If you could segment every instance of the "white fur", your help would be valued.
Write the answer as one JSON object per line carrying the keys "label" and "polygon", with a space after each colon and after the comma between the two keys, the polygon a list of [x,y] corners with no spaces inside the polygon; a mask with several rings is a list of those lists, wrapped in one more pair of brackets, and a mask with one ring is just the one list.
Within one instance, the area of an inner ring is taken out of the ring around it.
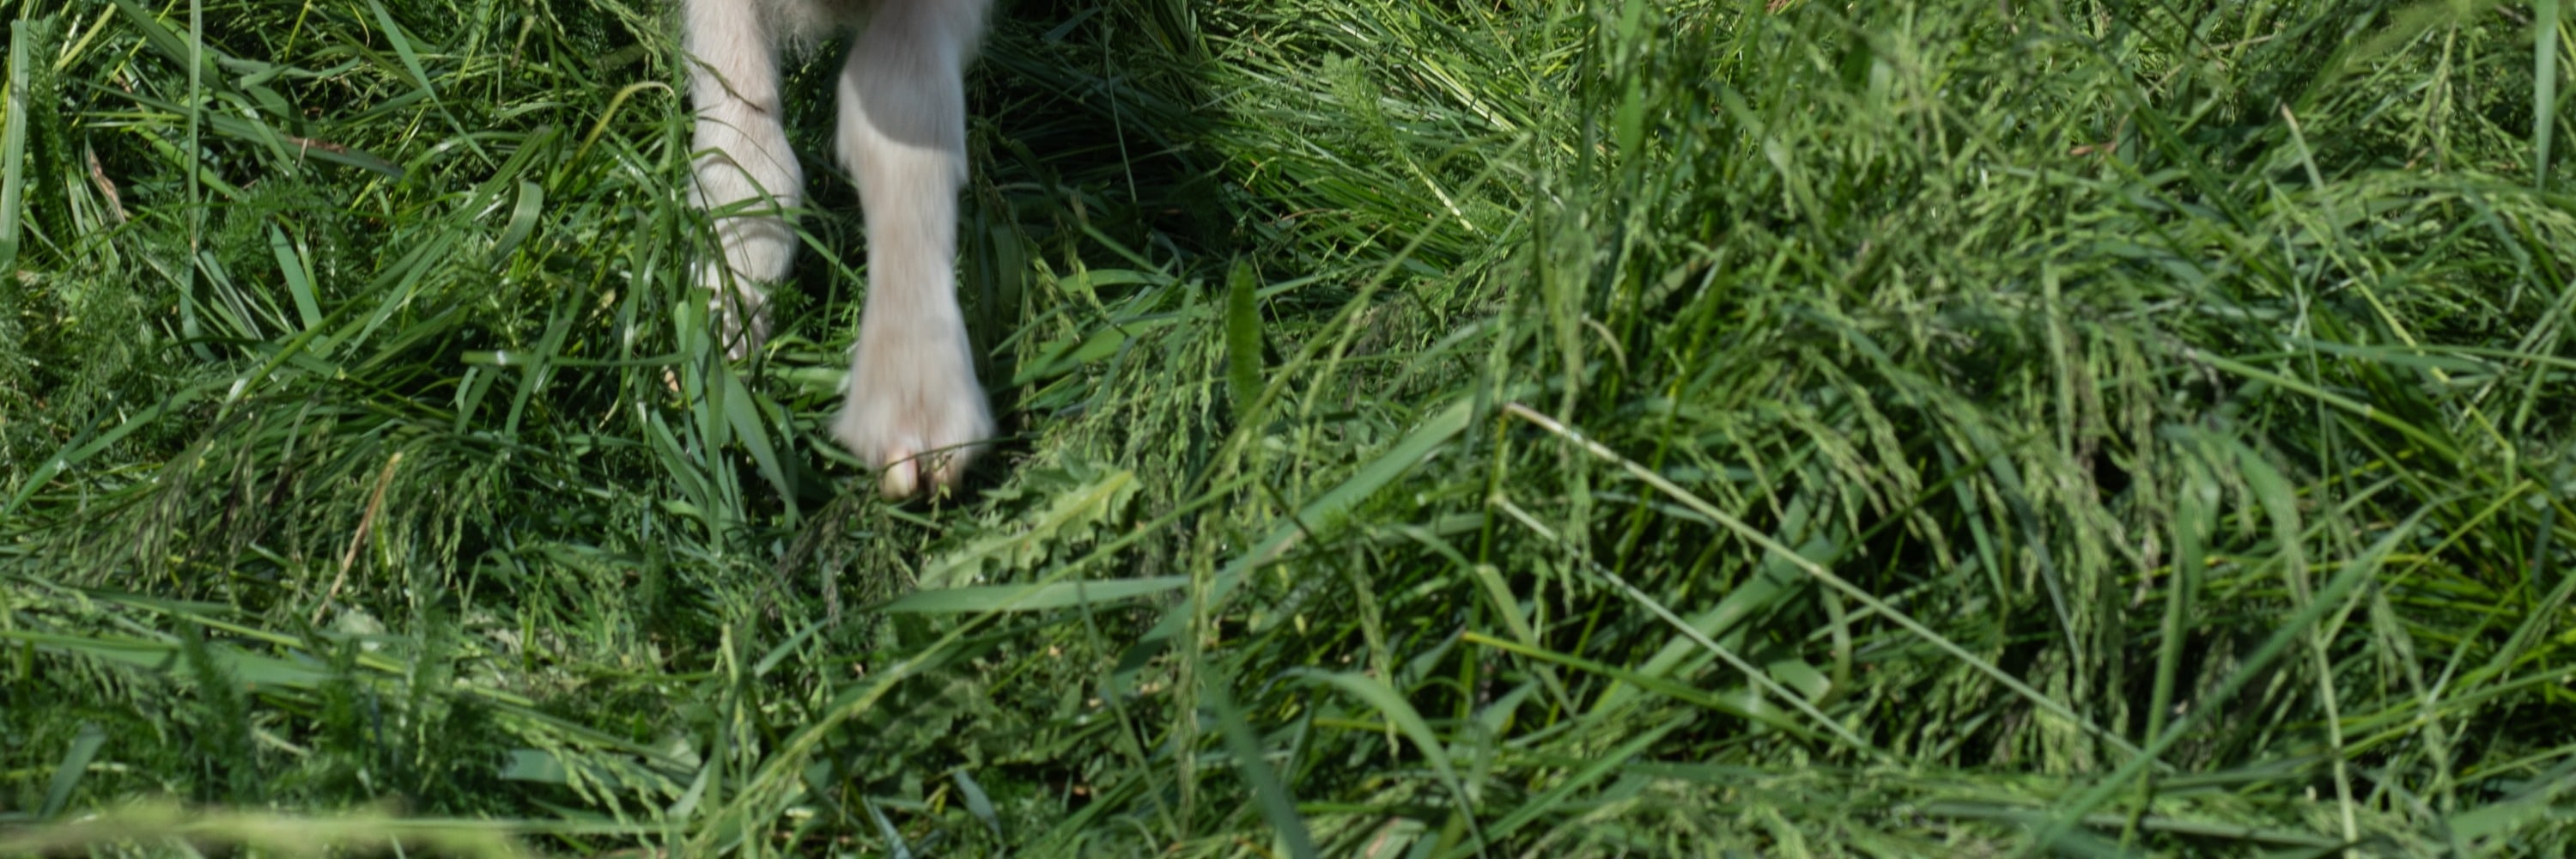
{"label": "white fur", "polygon": [[957,193],[966,175],[962,70],[975,51],[989,0],[681,0],[693,104],[697,110],[694,204],[712,211],[725,265],[698,264],[696,278],[708,290],[732,358],[755,350],[767,331],[767,301],[761,286],[787,274],[795,238],[786,214],[799,200],[802,177],[781,125],[778,56],[780,45],[818,38],[839,27],[860,30],[839,79],[838,155],[859,184],[867,231],[868,289],[843,409],[834,424],[835,438],[880,472],[880,489],[890,498],[955,483],[994,427],[953,288]]}

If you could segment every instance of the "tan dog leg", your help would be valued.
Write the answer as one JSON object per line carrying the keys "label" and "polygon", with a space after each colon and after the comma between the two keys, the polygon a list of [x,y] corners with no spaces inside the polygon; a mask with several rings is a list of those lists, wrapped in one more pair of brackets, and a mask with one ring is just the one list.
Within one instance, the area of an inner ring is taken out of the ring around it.
{"label": "tan dog leg", "polygon": [[881,470],[881,489],[888,497],[902,497],[932,486],[953,486],[994,427],[955,293],[956,198],[965,175],[963,69],[981,33],[986,0],[886,0],[875,11],[847,60],[841,79],[838,144],[841,157],[859,183],[866,224],[869,286],[843,408],[834,435],[856,455]]}
{"label": "tan dog leg", "polygon": [[759,0],[683,0],[684,46],[688,53],[692,104],[696,109],[693,205],[725,213],[714,222],[725,265],[696,264],[693,277],[710,292],[710,307],[719,324],[728,357],[739,359],[757,349],[768,333],[765,284],[786,276],[793,256],[795,237],[783,210],[798,204],[802,174],[783,131],[775,39],[762,19]]}

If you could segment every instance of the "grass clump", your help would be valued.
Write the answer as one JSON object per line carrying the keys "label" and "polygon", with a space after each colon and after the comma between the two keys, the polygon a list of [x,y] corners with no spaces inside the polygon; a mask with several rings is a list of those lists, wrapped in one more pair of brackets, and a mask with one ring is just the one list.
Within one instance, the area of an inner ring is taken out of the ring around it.
{"label": "grass clump", "polygon": [[[792,64],[790,133],[814,171],[805,253],[766,354],[726,364],[685,277],[708,235],[683,198],[690,127],[666,8],[613,1],[0,2],[10,29],[0,299],[0,766],[1,850],[364,847],[390,837],[455,852],[1400,854],[2541,853],[2569,842],[2568,581],[2570,217],[2554,123],[2566,49],[2560,5],[1943,3],[1006,3],[975,76],[961,283],[1010,437],[964,497],[889,507],[823,434],[863,288],[855,194],[828,166],[830,48]],[[105,808],[124,836],[67,823]]]}

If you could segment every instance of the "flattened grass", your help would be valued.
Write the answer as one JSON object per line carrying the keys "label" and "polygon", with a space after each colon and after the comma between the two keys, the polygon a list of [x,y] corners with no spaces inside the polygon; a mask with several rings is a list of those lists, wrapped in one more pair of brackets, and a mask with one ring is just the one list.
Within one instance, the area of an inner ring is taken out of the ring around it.
{"label": "flattened grass", "polygon": [[[689,128],[666,8],[620,1],[0,2],[11,25],[0,153],[0,643],[0,851],[240,842],[256,853],[395,837],[459,852],[1460,854],[2541,853],[2571,841],[2569,439],[2570,206],[2556,133],[2562,4],[2100,3],[1008,3],[975,76],[961,284],[1009,437],[965,497],[890,507],[823,434],[865,281],[854,195],[828,157],[830,47],[791,63],[790,132],[813,173],[803,255],[770,350],[725,364],[685,276],[709,240],[683,199]],[[60,823],[105,809],[129,841]]]}

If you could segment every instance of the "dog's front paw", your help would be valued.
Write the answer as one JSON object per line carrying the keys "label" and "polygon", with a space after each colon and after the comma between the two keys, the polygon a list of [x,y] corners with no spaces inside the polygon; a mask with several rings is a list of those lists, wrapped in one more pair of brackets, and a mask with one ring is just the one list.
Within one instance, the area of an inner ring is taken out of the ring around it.
{"label": "dog's front paw", "polygon": [[741,361],[757,351],[766,343],[770,330],[768,297],[760,288],[738,281],[729,283],[718,279],[707,284],[709,313],[718,342],[728,360]]}
{"label": "dog's front paw", "polygon": [[927,489],[954,487],[995,429],[985,394],[976,377],[963,326],[954,324],[864,330],[855,351],[845,406],[835,422],[834,435],[852,453],[879,471],[881,493],[889,499],[901,499]]}

